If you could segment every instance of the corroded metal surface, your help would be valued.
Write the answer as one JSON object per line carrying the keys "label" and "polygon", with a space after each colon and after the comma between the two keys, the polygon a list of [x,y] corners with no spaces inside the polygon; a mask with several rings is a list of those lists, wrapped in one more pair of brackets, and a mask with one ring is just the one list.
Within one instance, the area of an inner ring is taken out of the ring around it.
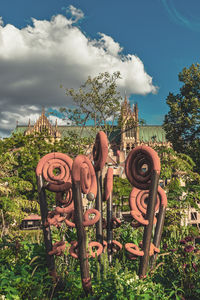
{"label": "corroded metal surface", "polygon": [[[142,249],[140,250],[138,246],[132,243],[127,243],[124,248],[129,252],[131,260],[136,256],[140,256],[139,276],[142,278],[146,276],[149,261],[149,257],[159,252],[158,246],[159,247],[162,229],[164,221],[163,207],[166,207],[167,203],[166,199],[163,195],[163,190],[158,185],[160,170],[160,160],[156,152],[152,148],[143,145],[135,148],[130,152],[126,160],[125,167],[125,172],[127,177],[133,188],[129,198],[130,212],[136,222],[132,223],[133,227],[137,227],[140,225],[144,225],[144,232],[143,236]],[[153,224],[157,224],[157,230],[154,239],[155,244],[151,243]],[[160,217],[158,223],[155,214],[155,212],[159,210]]]}
{"label": "corroded metal surface", "polygon": [[[45,155],[39,162],[36,171],[43,229],[47,258],[47,265],[55,281],[57,277],[55,266],[54,255],[58,256],[63,254],[66,248],[67,241],[58,241],[52,245],[51,236],[51,226],[60,227],[63,221],[68,227],[75,227],[77,231],[77,241],[72,241],[69,251],[72,257],[79,259],[81,272],[82,285],[86,295],[92,294],[92,287],[88,259],[99,255],[103,252],[108,254],[109,263],[111,263],[113,254],[123,248],[121,243],[113,239],[113,229],[121,226],[121,221],[113,215],[112,191],[113,189],[113,168],[108,168],[104,183],[104,194],[102,198],[102,170],[105,165],[108,154],[108,142],[107,137],[104,132],[100,131],[97,135],[93,149],[94,166],[87,157],[83,155],[79,155],[73,160],[65,154],[57,152]],[[129,198],[130,212],[133,218],[132,227],[144,226],[143,240],[139,246],[132,243],[127,243],[125,247],[130,259],[134,260],[136,257],[140,257],[139,275],[141,279],[146,276],[150,256],[151,258],[151,264],[159,251],[160,242],[162,233],[167,202],[166,194],[162,188],[158,186],[160,170],[160,161],[156,152],[151,148],[147,146],[139,146],[130,151],[125,163],[125,172],[133,188]],[[48,211],[46,199],[45,189],[55,193],[55,202],[56,206],[53,211]],[[94,225],[96,224],[96,241],[91,241],[86,246],[86,234],[85,227]],[[91,208],[83,212],[82,194],[86,194],[89,201],[95,200],[95,208]],[[106,201],[107,207],[107,215],[106,219],[102,219],[102,200]],[[155,224],[155,232],[152,243],[152,232],[153,224]],[[103,238],[103,229],[106,229],[106,242]]]}

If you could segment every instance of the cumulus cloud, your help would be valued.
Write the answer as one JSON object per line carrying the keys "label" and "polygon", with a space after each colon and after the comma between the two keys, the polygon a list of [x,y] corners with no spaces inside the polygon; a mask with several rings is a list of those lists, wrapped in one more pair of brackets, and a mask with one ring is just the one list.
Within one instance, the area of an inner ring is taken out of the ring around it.
{"label": "cumulus cloud", "polygon": [[67,7],[66,13],[69,13],[71,16],[71,21],[72,23],[76,23],[80,20],[83,19],[84,15],[83,11],[80,9],[78,9],[72,5],[70,5],[68,9]]}
{"label": "cumulus cloud", "polygon": [[71,98],[67,98],[63,89],[60,88],[60,84],[67,88],[79,88],[89,75],[95,76],[102,72],[108,71],[112,73],[120,70],[122,79],[118,81],[120,92],[126,90],[128,94],[138,94],[145,95],[149,93],[156,93],[157,88],[153,85],[152,78],[145,70],[143,62],[136,55],[132,54],[125,56],[122,53],[123,48],[111,37],[101,33],[99,40],[92,40],[86,37],[80,29],[73,23],[84,16],[82,11],[70,6],[71,15],[75,21],[62,15],[55,15],[50,21],[33,19],[32,24],[20,29],[17,28],[11,24],[4,25],[1,17],[0,20],[0,137],[9,134],[10,130],[15,129],[16,119],[20,123],[27,124],[29,118],[33,121],[39,116],[42,106],[47,107],[58,106],[70,106],[72,102]]}

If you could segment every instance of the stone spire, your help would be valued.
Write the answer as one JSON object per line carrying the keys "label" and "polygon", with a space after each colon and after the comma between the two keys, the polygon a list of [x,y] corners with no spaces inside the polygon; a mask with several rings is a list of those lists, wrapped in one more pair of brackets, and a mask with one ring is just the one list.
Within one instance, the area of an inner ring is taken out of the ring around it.
{"label": "stone spire", "polygon": [[45,115],[45,107],[43,105],[42,110],[42,115]]}

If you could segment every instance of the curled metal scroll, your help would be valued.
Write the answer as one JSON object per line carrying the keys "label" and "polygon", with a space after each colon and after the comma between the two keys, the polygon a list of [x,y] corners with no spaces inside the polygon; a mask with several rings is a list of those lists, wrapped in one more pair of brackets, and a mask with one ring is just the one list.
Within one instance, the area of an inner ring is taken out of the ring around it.
{"label": "curled metal scroll", "polygon": [[[148,225],[149,221],[145,218],[147,210],[147,205],[149,197],[149,191],[147,190],[140,190],[136,188],[133,188],[130,194],[129,198],[130,212],[133,218],[138,222],[143,225]],[[158,194],[156,201],[155,211],[157,211],[159,207],[159,205],[160,199]],[[156,222],[156,218],[154,215],[154,225]],[[159,194],[159,190],[158,188],[158,192]]]}
{"label": "curled metal scroll", "polygon": [[[147,210],[147,205],[149,197],[149,191],[147,190],[140,190],[136,188],[133,188],[130,194],[129,201],[130,208],[131,210],[130,212],[133,218],[138,222],[143,225],[148,225],[149,221],[145,218]],[[162,207],[166,208],[167,206],[167,198],[165,193],[163,189],[159,186],[158,185],[158,190],[157,199],[155,207],[155,212],[160,211],[160,207]],[[154,215],[154,224],[156,224],[157,220],[157,219]]]}
{"label": "curled metal scroll", "polygon": [[60,241],[55,243],[54,242],[52,249],[53,250],[48,253],[50,255],[54,255],[59,256],[63,254],[65,250],[66,246],[66,243],[68,242]]}
{"label": "curled metal scroll", "polygon": [[96,199],[97,191],[97,185],[95,172],[91,162],[90,161],[86,156],[82,155],[78,155],[75,159],[73,165],[72,174],[74,183],[79,182],[80,182],[81,186],[82,193],[86,194],[90,194],[90,195],[89,199],[94,200],[95,197]]}
{"label": "curled metal scroll", "polygon": [[139,189],[144,190],[148,190],[150,187],[151,178],[153,169],[155,171],[159,174],[160,172],[160,160],[156,151],[155,151],[150,147],[143,145],[135,148],[131,151],[130,152],[126,160],[125,167],[125,172],[128,179],[131,184]]}
{"label": "curled metal scroll", "polygon": [[[125,249],[131,254],[135,256],[144,256],[144,251],[140,250],[138,246],[133,243],[129,243],[125,244]],[[154,254],[154,253],[158,253],[161,251],[156,247],[155,246],[155,245],[151,243],[150,245],[149,256],[155,255]]]}
{"label": "curled metal scroll", "polygon": [[[85,213],[83,217],[84,218],[83,225],[86,226],[91,226],[98,222],[100,218],[100,212],[97,210],[93,208],[89,209],[85,212]],[[91,214],[95,214],[95,217],[92,219],[89,218],[89,215],[93,215]]]}
{"label": "curled metal scroll", "polygon": [[156,151],[155,151],[150,147],[143,145],[135,148],[131,151],[128,156],[125,163],[125,172],[128,179],[134,188],[130,196],[129,202],[130,206],[130,210],[131,214],[135,220],[143,225],[145,225],[144,230],[142,251],[138,250],[137,246],[133,244],[131,245],[125,245],[129,252],[133,254],[137,252],[140,258],[139,274],[140,278],[146,276],[147,269],[149,261],[149,256],[151,252],[151,241],[152,235],[153,223],[156,224],[155,212],[157,203],[158,185],[159,178],[160,172],[160,160]]}
{"label": "curled metal scroll", "polygon": [[[82,283],[83,288],[86,294],[92,293],[91,280],[89,270],[88,255],[86,247],[86,234],[84,226],[92,225],[98,221],[100,217],[100,213],[94,209],[88,210],[83,216],[83,209],[82,198],[81,193],[87,194],[89,200],[93,200],[97,194],[97,186],[96,175],[93,167],[90,161],[86,156],[82,155],[78,155],[75,159],[72,166],[72,185],[74,204],[74,208],[75,222],[77,233],[78,241],[73,243],[70,249],[70,254],[75,258],[79,258],[80,264]],[[98,247],[97,253],[101,253],[103,249],[102,245],[96,242],[93,242],[89,244],[90,246],[90,251],[94,256],[92,249],[93,246]],[[88,216],[95,213],[95,217],[91,220]],[[78,247],[77,254],[75,249]]]}
{"label": "curled metal scroll", "polygon": [[[73,160],[67,155],[59,152],[53,152],[55,153],[50,153],[41,158],[37,166],[36,170],[36,174],[37,176],[42,175],[43,179],[48,183],[46,187],[49,190],[55,192],[60,192],[68,190],[71,186],[71,172]],[[59,170],[59,174],[54,174],[54,170]]]}
{"label": "curled metal scroll", "polygon": [[103,131],[99,131],[99,132],[96,136],[95,145],[94,143],[93,152],[94,167],[96,172],[102,170],[106,162],[108,154],[108,141],[107,136]]}
{"label": "curled metal scroll", "polygon": [[[90,242],[88,245],[87,257],[91,257],[95,258],[96,254],[98,257],[103,251],[103,247],[100,243],[96,242],[92,241],[94,242]],[[69,252],[72,257],[78,259],[78,243],[77,241],[73,241],[73,242],[70,248]],[[96,251],[93,251],[93,247],[95,247]]]}
{"label": "curled metal scroll", "polygon": [[103,200],[106,201],[108,200],[111,193],[113,189],[113,168],[108,168],[104,183],[104,193]]}

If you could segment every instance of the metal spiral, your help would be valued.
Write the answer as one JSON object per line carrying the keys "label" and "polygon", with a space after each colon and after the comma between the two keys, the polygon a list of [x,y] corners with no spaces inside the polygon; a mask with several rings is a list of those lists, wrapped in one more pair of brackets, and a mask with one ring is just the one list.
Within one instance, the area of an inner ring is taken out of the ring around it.
{"label": "metal spiral", "polygon": [[150,188],[151,178],[153,170],[157,172],[159,175],[160,171],[160,160],[156,151],[155,151],[150,147],[143,145],[135,148],[131,151],[130,152],[126,160],[125,165],[125,172],[128,179],[131,184],[135,187],[142,190],[147,190]]}
{"label": "metal spiral", "polygon": [[[59,152],[53,152],[55,153],[50,153],[41,158],[37,166],[36,170],[36,174],[37,176],[42,175],[43,179],[47,182],[46,188],[51,191],[56,192],[60,192],[67,191],[70,189],[71,185],[71,172],[73,160],[67,155]],[[59,174],[54,174],[54,170],[59,170]]]}

